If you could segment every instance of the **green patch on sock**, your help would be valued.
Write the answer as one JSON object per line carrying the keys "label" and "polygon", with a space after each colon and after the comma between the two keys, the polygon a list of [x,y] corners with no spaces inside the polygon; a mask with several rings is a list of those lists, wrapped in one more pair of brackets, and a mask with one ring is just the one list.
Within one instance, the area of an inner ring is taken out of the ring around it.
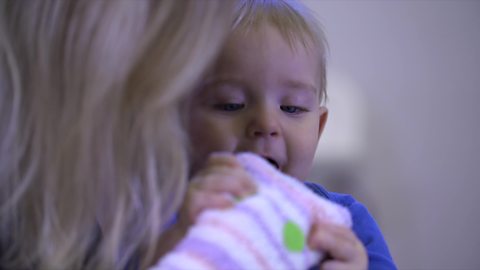
{"label": "green patch on sock", "polygon": [[294,252],[302,252],[305,246],[305,235],[301,228],[297,224],[292,221],[288,221],[284,224],[283,233],[283,242],[285,246],[289,251]]}

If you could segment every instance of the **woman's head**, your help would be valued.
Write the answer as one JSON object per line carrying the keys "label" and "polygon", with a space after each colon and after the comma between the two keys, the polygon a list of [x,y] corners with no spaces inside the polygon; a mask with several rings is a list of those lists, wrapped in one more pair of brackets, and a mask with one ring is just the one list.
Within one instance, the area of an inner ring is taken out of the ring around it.
{"label": "woman's head", "polygon": [[[184,133],[177,104],[189,91],[217,52],[231,23],[231,2],[219,0],[107,1],[76,1],[44,0],[40,1],[3,1],[0,5],[0,248],[0,266],[27,267],[34,264],[41,268],[81,268],[86,266],[122,267],[135,251],[145,253],[143,263],[150,258],[155,247],[155,239],[181,201],[187,175],[187,164]],[[102,229],[101,241],[94,237],[99,225]]]}

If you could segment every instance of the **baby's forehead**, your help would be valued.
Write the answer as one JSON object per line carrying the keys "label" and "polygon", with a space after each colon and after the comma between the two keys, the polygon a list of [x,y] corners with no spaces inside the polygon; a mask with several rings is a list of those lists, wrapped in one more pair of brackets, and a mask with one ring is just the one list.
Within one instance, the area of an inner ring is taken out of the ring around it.
{"label": "baby's forehead", "polygon": [[[265,65],[265,67],[281,71],[289,85],[300,85],[294,81],[301,81],[300,77],[308,76],[320,79],[319,73],[323,64],[323,59],[322,54],[318,52],[317,48],[301,43],[301,41],[294,41],[290,43],[286,38],[278,34],[272,35],[265,33],[257,33],[254,35],[242,33],[233,34],[222,50],[217,59],[212,67],[211,72],[220,73],[231,70],[249,73],[251,67],[253,71],[260,65]],[[276,62],[272,67],[268,62]]]}
{"label": "baby's forehead", "polygon": [[314,58],[318,60],[319,64],[324,65],[323,61],[325,53],[324,46],[316,41],[313,37],[309,37],[306,33],[297,33],[289,32],[284,29],[279,28],[271,23],[266,22],[262,24],[245,29],[241,28],[236,29],[229,34],[224,46],[220,51],[219,57],[216,59],[222,61],[229,57],[230,54],[237,52],[241,53],[247,51],[262,49],[269,51],[274,50],[280,46],[288,45],[288,51],[292,52],[295,55],[302,57],[305,53],[310,58]]}
{"label": "baby's forehead", "polygon": [[257,33],[261,35],[265,35],[269,32],[275,31],[279,33],[281,38],[281,42],[287,43],[290,47],[292,51],[304,50],[311,54],[324,55],[326,50],[323,38],[316,35],[305,29],[294,27],[282,26],[265,20],[250,26],[240,26],[232,30],[228,36],[227,42],[228,41],[251,39],[253,33]]}

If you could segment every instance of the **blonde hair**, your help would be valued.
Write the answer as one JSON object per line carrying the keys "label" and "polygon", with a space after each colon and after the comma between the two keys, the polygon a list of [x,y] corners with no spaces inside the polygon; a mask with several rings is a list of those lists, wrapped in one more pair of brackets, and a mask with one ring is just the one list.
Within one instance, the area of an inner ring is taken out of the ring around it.
{"label": "blonde hair", "polygon": [[230,1],[218,0],[87,1],[44,0],[40,1],[0,1],[0,269],[117,269],[128,267],[128,262],[141,253],[140,265],[144,267],[153,260],[159,235],[182,201],[188,173],[186,138],[178,105],[180,99],[188,93],[219,49],[229,27],[233,8]]}
{"label": "blonde hair", "polygon": [[326,54],[328,46],[325,36],[320,24],[313,13],[299,1],[293,0],[237,0],[236,3],[235,19],[233,27],[233,31],[247,32],[260,26],[267,23],[278,29],[281,34],[293,49],[299,42],[305,49],[314,50],[319,54],[320,80],[320,101],[325,102],[327,98],[326,87]]}

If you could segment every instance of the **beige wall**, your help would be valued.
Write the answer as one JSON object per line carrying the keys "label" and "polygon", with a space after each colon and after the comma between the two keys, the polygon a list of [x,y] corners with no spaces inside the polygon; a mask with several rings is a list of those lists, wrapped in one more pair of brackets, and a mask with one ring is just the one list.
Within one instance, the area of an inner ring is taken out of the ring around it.
{"label": "beige wall", "polygon": [[480,1],[324,1],[306,0],[307,4],[315,10],[326,30],[331,49],[329,60],[329,82],[331,118],[327,126],[324,140],[319,147],[317,163],[312,178],[318,178],[331,188],[350,192],[366,202],[378,220],[400,269],[480,269],[480,208],[480,94]]}

